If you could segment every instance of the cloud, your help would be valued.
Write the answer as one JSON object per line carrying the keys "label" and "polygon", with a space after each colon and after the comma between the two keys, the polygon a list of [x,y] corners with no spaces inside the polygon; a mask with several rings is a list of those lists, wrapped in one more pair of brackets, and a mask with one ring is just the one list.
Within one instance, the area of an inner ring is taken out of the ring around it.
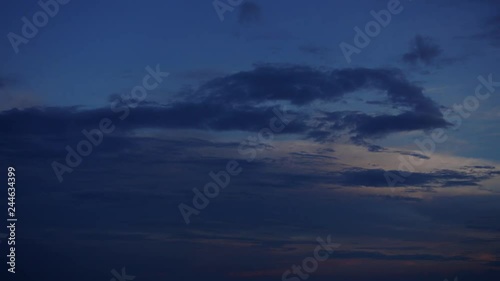
{"label": "cloud", "polygon": [[7,110],[15,108],[19,108],[19,109],[31,107],[40,104],[40,98],[33,94],[29,92],[19,90],[14,88],[18,83],[17,79],[9,77],[0,76],[0,111]]}
{"label": "cloud", "polygon": [[[22,110],[11,110],[0,113],[0,132],[14,135],[55,134],[65,135],[81,133],[77,130],[96,128],[102,118],[110,118],[116,123],[118,132],[129,132],[139,129],[184,129],[208,131],[258,131],[268,125],[273,115],[273,108],[289,103],[292,115],[301,116],[287,126],[285,133],[293,133],[320,142],[330,141],[345,135],[350,136],[353,143],[365,146],[374,151],[383,149],[364,140],[381,138],[393,133],[441,128],[445,128],[449,125],[444,119],[438,104],[423,94],[422,88],[408,81],[399,69],[370,69],[366,68],[330,69],[317,69],[305,66],[291,65],[258,65],[253,70],[239,72],[203,82],[199,87],[182,93],[177,100],[169,104],[160,104],[152,102],[144,102],[131,111],[123,100],[115,109],[115,114],[110,108],[83,109],[78,107],[35,107]],[[386,100],[375,106],[386,107],[382,112],[395,112],[391,114],[385,113],[369,114],[360,111],[339,111],[327,112],[314,107],[313,101],[328,105],[344,102],[348,95],[361,91],[380,96]],[[122,124],[120,116],[127,119]]]}
{"label": "cloud", "polygon": [[331,160],[337,159],[336,157],[320,154],[314,154],[301,151],[302,152],[290,152],[290,155],[294,157],[296,157],[303,160],[309,160],[307,159],[316,160],[326,160],[330,161]]}
{"label": "cloud", "polygon": [[489,41],[492,46],[496,47],[500,47],[500,13],[490,18],[483,24],[481,29],[482,31],[472,36],[472,38],[477,39],[484,39]]}
{"label": "cloud", "polygon": [[428,66],[431,65],[436,64],[438,59],[442,56],[443,50],[432,38],[418,35],[410,42],[410,51],[406,53],[402,56],[403,61],[410,64],[415,65],[420,62],[421,63]]}
{"label": "cloud", "polygon": [[[255,167],[252,173],[259,173],[263,170],[272,170],[266,177],[260,177],[256,179],[250,178],[246,179],[250,186],[265,186],[269,188],[288,189],[308,189],[321,186],[325,186],[341,188],[369,187],[376,188],[387,188],[391,187],[386,179],[388,175],[399,176],[407,173],[406,171],[377,169],[353,168],[341,169],[334,171],[321,171],[318,168],[326,163],[334,164],[339,162],[337,158],[333,157],[329,158],[318,158],[313,155],[303,157],[297,152],[292,152],[293,159],[282,164],[289,167],[298,165],[302,167],[319,167],[313,172],[304,173],[301,169],[288,171],[284,170],[280,171],[278,167],[270,164],[265,167]],[[490,173],[479,173],[476,171],[461,171],[441,169],[429,172],[414,172],[402,181],[395,184],[394,187],[403,188],[419,188],[419,192],[429,192],[439,188],[468,187],[476,188],[481,186],[481,182],[498,176]]]}
{"label": "cloud", "polygon": [[241,6],[239,10],[238,19],[239,23],[242,24],[251,23],[259,21],[261,17],[261,7],[255,3],[246,1]]}
{"label": "cloud", "polygon": [[372,116],[358,112],[336,112],[326,113],[327,116],[321,120],[329,121],[329,128],[334,131],[347,132],[354,134],[355,138],[377,138],[385,136],[391,133],[408,131],[425,130],[447,127],[449,126],[448,122],[441,117],[443,116],[426,113],[416,112],[406,112],[396,115],[384,115]]}
{"label": "cloud", "polygon": [[[488,41],[490,45],[497,48],[500,47],[500,1],[494,0],[465,0],[464,2],[469,3],[478,4],[487,10],[492,12],[488,15],[482,15],[481,18],[480,23],[478,27],[478,31],[473,34],[458,36],[454,38],[463,39],[471,39],[475,41],[480,40]],[[450,1],[451,4],[455,6],[461,2],[459,1]]]}
{"label": "cloud", "polygon": [[[438,170],[430,173],[418,172],[412,173],[411,176],[405,178],[405,181],[397,183],[396,186],[405,186],[407,187],[416,186],[424,188],[470,186],[479,186],[479,183],[484,180],[492,177],[495,175],[487,174],[481,174],[462,172],[450,170]],[[388,173],[395,175],[405,174],[405,171],[388,171],[381,169],[350,169],[334,173],[334,182],[343,186],[389,187],[385,174]]]}
{"label": "cloud", "polygon": [[384,91],[393,106],[402,107],[409,107],[417,111],[440,115],[439,107],[434,101],[422,94],[422,88],[408,81],[399,69],[380,69],[356,68],[325,70],[320,70],[305,66],[293,65],[257,65],[255,69],[250,71],[244,71],[210,81],[203,85],[195,92],[194,97],[203,99],[208,102],[239,104],[257,104],[270,101],[286,101],[299,106],[310,104],[314,101],[333,102],[338,102],[346,95],[362,90]]}
{"label": "cloud", "polygon": [[402,155],[417,157],[418,158],[428,160],[431,158],[427,156],[420,153],[413,152],[401,151],[395,151],[395,153],[398,153]]}
{"label": "cloud", "polygon": [[18,92],[11,92],[2,94],[2,89],[0,89],[0,112],[5,110],[14,109],[12,108],[18,109],[22,109],[40,105],[40,99],[36,96],[32,94],[28,93]]}
{"label": "cloud", "polygon": [[404,260],[419,261],[427,260],[434,261],[467,261],[471,258],[464,256],[450,256],[450,257],[438,255],[424,254],[406,254],[390,255],[379,252],[369,251],[336,251],[334,255],[331,256],[331,258],[336,259],[365,259],[388,260],[396,260],[400,261]]}
{"label": "cloud", "polygon": [[[127,132],[139,129],[190,129],[224,131],[238,130],[256,132],[269,125],[269,121],[275,116],[271,107],[249,107],[243,106],[232,108],[220,104],[182,103],[176,103],[169,105],[144,105],[132,110],[124,106],[120,108],[120,114],[114,113],[108,108],[89,109],[87,110],[76,107],[38,107],[21,110],[14,109],[0,113],[0,132],[12,136],[47,135],[66,135],[79,134],[81,130],[85,129],[89,130],[98,127],[100,122],[104,118],[109,118],[113,121],[118,131]],[[297,121],[288,125],[284,132],[294,133],[306,131],[307,127],[303,122]],[[129,110],[125,121],[121,123],[118,116],[126,116],[125,110]]]}
{"label": "cloud", "polygon": [[477,169],[485,169],[489,170],[497,168],[494,166],[486,166],[488,165],[484,166],[477,165],[475,166],[464,166],[464,168],[470,169],[468,168]]}

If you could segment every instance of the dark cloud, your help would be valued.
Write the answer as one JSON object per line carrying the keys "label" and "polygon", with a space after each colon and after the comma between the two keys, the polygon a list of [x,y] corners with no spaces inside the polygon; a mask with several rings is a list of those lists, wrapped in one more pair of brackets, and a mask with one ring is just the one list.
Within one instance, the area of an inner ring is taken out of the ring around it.
{"label": "dark cloud", "polygon": [[374,198],[378,198],[386,200],[396,201],[413,202],[420,202],[424,200],[420,198],[409,197],[399,196],[381,195],[368,195],[364,197]]}
{"label": "dark cloud", "polygon": [[241,72],[221,78],[215,79],[205,84],[197,90],[195,97],[204,98],[207,102],[236,103],[243,103],[256,104],[268,101],[288,101],[296,105],[305,105],[317,100],[336,102],[346,95],[361,90],[375,90],[384,91],[393,105],[410,107],[418,111],[433,113],[439,113],[438,106],[429,98],[423,95],[422,88],[413,84],[406,79],[401,71],[394,69],[372,69],[362,68],[331,70],[320,70],[305,66],[299,66],[258,65],[254,70]]}
{"label": "dark cloud", "polygon": [[464,256],[451,256],[449,257],[437,255],[423,254],[394,255],[390,255],[379,252],[369,251],[336,251],[334,255],[331,256],[331,258],[336,259],[365,259],[388,260],[399,260],[397,261],[406,260],[419,260],[442,261],[467,261],[471,258]]}
{"label": "dark cloud", "polygon": [[431,158],[427,156],[419,153],[413,152],[397,151],[394,153],[400,153],[398,154],[404,155],[416,157],[418,158],[427,160]]}
{"label": "dark cloud", "polygon": [[431,65],[436,63],[441,56],[443,52],[442,48],[431,38],[418,35],[410,42],[410,51],[404,54],[402,58],[404,62],[409,63],[414,65],[420,62],[426,65]]}
{"label": "dark cloud", "polygon": [[464,166],[464,168],[482,169],[494,169],[497,167],[493,166],[477,165],[475,166]]}
{"label": "dark cloud", "polygon": [[[305,137],[321,142],[330,141],[344,134],[351,135],[353,143],[367,147],[372,151],[380,151],[384,149],[368,143],[364,139],[380,138],[392,133],[439,128],[443,128],[449,125],[444,119],[438,105],[422,93],[422,88],[409,82],[398,69],[368,69],[364,68],[333,70],[320,70],[304,66],[268,65],[261,65],[250,71],[246,71],[213,79],[201,85],[198,89],[189,91],[190,99],[198,102],[176,102],[166,105],[151,103],[144,103],[127,113],[127,101],[123,101],[116,107],[120,113],[114,113],[108,108],[93,109],[44,107],[5,111],[0,116],[1,133],[30,135],[37,134],[57,134],[66,135],[79,132],[75,128],[95,129],[103,118],[109,118],[116,123],[118,131],[153,128],[176,129],[190,129],[224,131],[240,130],[245,131],[257,131],[268,125],[273,115],[270,103],[277,105],[287,102],[293,103],[294,107],[308,106],[315,101],[335,103],[340,102],[349,94],[364,90],[372,90],[379,95],[384,94],[386,101],[382,104],[400,112],[392,115],[387,114],[371,115],[355,111],[333,112],[320,112],[319,116],[304,113],[286,128],[286,133],[300,133]],[[120,122],[119,116],[126,117],[126,122]]]}
{"label": "dark cloud", "polygon": [[312,130],[307,133],[306,138],[314,140],[314,141],[322,143],[327,141],[331,141],[334,137],[333,138],[333,133],[329,131],[316,130]]}
{"label": "dark cloud", "polygon": [[[274,117],[273,108],[259,107],[249,107],[243,106],[235,108],[214,104],[176,103],[164,106],[158,104],[154,105],[142,105],[134,109],[122,107],[131,110],[122,123],[118,116],[125,116],[122,110],[118,113],[114,113],[108,108],[90,109],[86,110],[75,107],[66,107],[62,108],[52,107],[42,107],[19,110],[11,110],[0,113],[0,132],[11,136],[22,135],[69,135],[77,133],[84,129],[90,130],[98,127],[102,118],[110,118],[115,123],[117,131],[128,131],[138,129],[156,128],[173,129],[193,129],[223,131],[237,130],[250,131],[258,131],[269,125],[270,120]],[[305,131],[308,127],[300,121],[290,123],[285,130],[292,133]]]}
{"label": "dark cloud", "polygon": [[386,151],[386,149],[384,147],[377,145],[372,144],[366,141],[362,136],[357,135],[352,137],[351,138],[352,142],[357,145],[366,147],[370,152],[379,152]]}
{"label": "dark cloud", "polygon": [[304,152],[291,152],[290,155],[301,159],[305,159],[322,160],[328,160],[337,159],[336,157],[325,155],[319,154],[315,154]]}
{"label": "dark cloud", "polygon": [[457,36],[454,38],[463,39],[471,39],[475,41],[479,40],[488,42],[492,46],[497,48],[500,47],[500,1],[494,0],[465,0],[463,1],[450,1],[450,5],[451,4],[455,6],[464,2],[469,3],[478,4],[487,10],[488,14],[481,15],[481,18],[486,20],[480,20],[478,27],[478,31],[473,34]]}
{"label": "dark cloud", "polygon": [[472,38],[477,39],[483,39],[489,41],[492,46],[496,47],[500,47],[500,11],[497,15],[490,18],[481,26],[481,32],[478,33],[472,36]]}
{"label": "dark cloud", "polygon": [[[479,186],[479,182],[492,177],[491,175],[479,174],[453,171],[451,170],[440,170],[430,173],[415,172],[406,177],[401,177],[405,181],[396,183],[395,186],[417,186],[426,188],[439,187],[473,186]],[[390,174],[397,176],[405,175],[408,172],[400,171],[388,171],[380,169],[350,169],[338,173],[334,173],[334,182],[344,186],[360,186],[383,187],[388,187],[389,185],[385,175]]]}
{"label": "dark cloud", "polygon": [[[393,185],[394,187],[411,188],[415,187],[423,189],[419,191],[429,192],[436,188],[465,187],[480,187],[480,182],[494,177],[493,175],[471,172],[459,172],[451,170],[438,170],[431,172],[415,172],[408,175],[408,172],[395,170],[352,168],[327,173],[321,172],[312,172],[307,174],[298,172],[290,173],[285,171],[281,172],[277,172],[267,175],[270,177],[255,179],[247,179],[252,186],[263,186],[281,189],[309,189],[316,186],[327,185],[335,185],[342,188],[361,187],[378,187],[383,188],[392,187],[388,182],[388,178],[394,181],[394,177],[400,177],[402,180]],[[295,156],[291,161],[285,163],[285,165],[300,165],[305,167],[309,167],[317,165],[323,165],[325,161],[329,161],[333,164],[335,159],[321,159],[308,157],[304,158]],[[268,169],[273,166],[270,165],[265,168]],[[256,173],[261,170],[255,170]]]}
{"label": "dark cloud", "polygon": [[358,112],[333,112],[328,114],[323,120],[332,121],[331,130],[345,132],[346,130],[353,134],[358,138],[376,138],[384,136],[391,133],[407,131],[426,130],[445,127],[449,126],[448,122],[443,119],[441,115],[435,115],[427,113],[413,112],[407,112],[396,115],[385,115],[373,116]]}
{"label": "dark cloud", "polygon": [[[363,140],[369,138],[379,138],[391,133],[418,130],[427,130],[447,126],[437,104],[429,98],[423,95],[421,88],[409,82],[400,71],[393,69],[365,69],[319,70],[302,66],[285,66],[263,65],[252,70],[210,80],[191,92],[192,97],[200,102],[176,102],[166,105],[151,103],[142,103],[136,109],[128,108],[122,100],[114,114],[110,108],[85,109],[77,107],[37,107],[20,110],[3,111],[0,115],[0,131],[5,134],[16,135],[55,135],[66,136],[79,133],[84,128],[88,130],[96,128],[102,118],[110,118],[117,127],[117,131],[125,132],[137,129],[159,128],[168,129],[190,129],[224,131],[240,130],[245,131],[258,131],[268,124],[273,115],[271,106],[261,104],[270,102],[278,105],[283,102],[289,102],[297,106],[306,106],[314,101],[339,102],[348,94],[361,90],[372,90],[385,93],[388,105],[403,112],[395,115],[371,115],[352,111],[323,113],[322,117],[316,118],[304,114],[298,119],[287,126],[286,133],[300,133],[317,141],[326,141],[346,133],[352,135],[353,142],[362,145],[371,146]],[[321,125],[309,125],[308,121],[321,121]],[[121,122],[120,117],[126,117],[126,122]],[[381,148],[373,146],[374,151]]]}
{"label": "dark cloud", "polygon": [[255,22],[260,20],[261,16],[261,7],[255,3],[251,2],[245,1],[241,6],[239,10],[238,19],[239,23],[243,24]]}
{"label": "dark cloud", "polygon": [[[23,212],[31,218],[24,223],[25,236],[48,247],[44,249],[22,240],[26,250],[19,258],[27,264],[42,253],[48,254],[66,267],[52,281],[62,276],[67,279],[82,265],[99,268],[98,272],[84,271],[90,281],[105,276],[111,268],[127,267],[127,273],[143,277],[149,269],[138,265],[130,266],[130,260],[139,259],[153,269],[169,259],[169,272],[183,276],[193,268],[179,269],[184,263],[177,254],[187,252],[183,258],[189,259],[192,252],[219,253],[223,260],[218,262],[220,273],[232,262],[237,265],[256,259],[263,264],[270,264],[277,257],[268,253],[287,255],[283,259],[287,267],[304,258],[303,251],[290,251],[310,246],[311,254],[317,244],[314,238],[331,234],[333,240],[349,247],[354,244],[341,241],[350,241],[360,233],[369,233],[378,248],[374,251],[344,250],[333,253],[330,258],[336,261],[359,259],[367,261],[414,261],[447,262],[468,260],[467,256],[424,248],[418,251],[387,249],[392,246],[401,246],[400,241],[417,241],[406,246],[434,245],[433,241],[449,242],[449,233],[436,230],[426,216],[413,216],[412,209],[427,203],[408,200],[348,197],[335,193],[310,193],[298,197],[290,188],[314,189],[319,192],[318,184],[336,184],[342,181],[353,183],[354,174],[349,182],[339,173],[321,174],[313,172],[295,173],[289,165],[280,168],[288,173],[278,173],[281,163],[248,165],[242,161],[244,173],[231,179],[231,183],[187,228],[183,223],[177,208],[178,202],[191,202],[194,187],[202,188],[210,178],[207,173],[223,168],[228,159],[222,149],[214,158],[203,154],[207,151],[218,148],[236,151],[238,143],[229,142],[221,143],[197,139],[164,140],[163,139],[130,137],[120,137],[131,143],[108,150],[117,143],[107,138],[93,155],[59,187],[47,190],[47,177],[53,177],[49,164],[31,156],[28,145],[22,144],[18,148],[27,152],[15,154],[20,173],[30,172],[30,177],[19,176],[20,195],[26,207]],[[314,153],[299,150],[289,156],[303,163],[330,160]],[[441,170],[437,184],[451,179],[466,180],[458,175]],[[60,257],[52,252],[67,253],[78,252],[78,257]],[[459,203],[453,205],[471,208],[473,204]],[[45,271],[48,264],[36,265]],[[242,256],[233,254],[242,251],[249,253]],[[50,242],[39,237],[53,237]],[[380,239],[396,243],[379,243]],[[53,214],[58,214],[58,220],[53,220]],[[192,280],[203,278],[201,273]],[[113,264],[107,265],[108,260],[114,260]],[[33,167],[23,166],[33,162]],[[80,253],[77,248],[87,249]],[[195,153],[200,148],[204,153]],[[458,228],[457,235],[463,234]],[[8,148],[0,144],[0,149]],[[475,224],[487,222],[470,222]]]}
{"label": "dark cloud", "polygon": [[[290,114],[300,117],[286,127],[284,133],[296,133],[319,142],[331,141],[344,134],[350,135],[353,143],[365,146],[372,151],[380,151],[384,149],[369,143],[364,139],[380,138],[392,133],[440,128],[444,128],[449,125],[444,119],[438,105],[422,93],[422,88],[408,81],[400,70],[394,69],[375,69],[359,68],[334,70],[316,69],[304,66],[288,65],[259,65],[253,70],[240,72],[207,81],[195,90],[186,90],[184,99],[165,105],[152,102],[143,102],[136,108],[129,108],[126,101],[121,100],[115,107],[115,113],[109,108],[85,109],[78,107],[37,107],[20,110],[3,111],[0,115],[0,133],[25,136],[38,134],[67,136],[73,134],[80,134],[80,130],[97,128],[102,118],[110,118],[116,126],[118,132],[128,132],[138,129],[186,129],[224,131],[258,131],[268,125],[273,115],[272,109],[285,103],[292,103]],[[371,115],[355,111],[307,113],[299,108],[309,106],[315,101],[326,103],[342,102],[350,93],[369,90],[378,95],[382,95],[386,100],[381,106],[389,107],[393,115],[385,114]],[[118,97],[114,96],[111,101],[117,101]],[[305,112],[298,115],[299,111]]]}
{"label": "dark cloud", "polygon": [[303,151],[299,151],[301,152],[290,152],[289,155],[292,156],[288,159],[291,163],[308,166],[309,165],[317,165],[320,163],[326,164],[326,165],[330,164],[335,163],[338,158],[334,156],[328,155],[325,153],[320,154],[310,153]]}

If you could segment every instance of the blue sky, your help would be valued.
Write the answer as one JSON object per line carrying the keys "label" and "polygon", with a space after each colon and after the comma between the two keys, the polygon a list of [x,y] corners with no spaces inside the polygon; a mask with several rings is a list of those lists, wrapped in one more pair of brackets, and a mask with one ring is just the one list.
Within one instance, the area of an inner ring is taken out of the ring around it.
{"label": "blue sky", "polygon": [[[500,152],[497,148],[500,113],[500,87],[494,87],[487,99],[477,99],[477,107],[456,123],[445,112],[475,95],[478,85],[488,90],[478,77],[498,81],[500,8],[496,1],[400,1],[401,13],[391,15],[390,23],[348,62],[339,45],[344,42],[355,46],[355,26],[363,29],[373,18],[370,12],[385,10],[393,0],[319,1],[244,1],[224,13],[221,21],[212,1],[71,1],[62,6],[28,43],[13,47],[8,34],[22,35],[23,20],[42,10],[36,1],[4,3],[0,13],[0,33],[6,35],[0,42],[0,158],[3,167],[14,166],[18,172],[19,214],[23,219],[19,231],[19,281],[31,278],[76,279],[109,280],[111,269],[124,267],[139,280],[280,280],[283,272],[312,254],[318,237],[330,236],[342,246],[311,275],[312,280],[441,280],[459,275],[460,280],[498,280],[500,268],[498,187],[500,183]],[[180,204],[192,204],[193,188],[203,189],[212,172],[222,171],[230,161],[237,161],[243,170],[186,225]],[[80,153],[77,146],[98,128],[103,136],[74,168],[68,162],[68,148]],[[433,151],[424,151],[417,143],[429,143],[436,131],[446,135],[445,142],[432,141]],[[142,86],[148,90],[143,99],[129,97],[132,90]],[[386,182],[386,174],[397,174],[404,179],[393,187]],[[49,256],[61,264],[56,271],[42,260]],[[114,132],[103,132],[103,120],[109,120]],[[272,141],[263,141],[263,130],[274,132]],[[169,74],[155,77],[147,67]],[[403,161],[414,163],[409,176]],[[247,159],[251,150],[256,158]]]}

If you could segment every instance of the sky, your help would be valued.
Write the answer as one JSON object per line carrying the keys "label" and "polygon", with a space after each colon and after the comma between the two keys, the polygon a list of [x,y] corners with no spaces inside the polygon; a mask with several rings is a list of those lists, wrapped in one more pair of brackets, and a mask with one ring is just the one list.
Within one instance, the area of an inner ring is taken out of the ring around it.
{"label": "sky", "polygon": [[266,280],[413,281],[470,280],[497,280],[500,275],[500,153],[498,149],[500,110],[500,6],[497,0],[404,0],[306,1],[288,0],[145,1],[43,0],[39,1],[4,1],[0,10],[0,122],[0,160],[4,181],[8,181],[8,167],[15,168],[16,246],[15,274],[8,271],[9,240],[7,196],[5,192],[0,240],[3,280]]}

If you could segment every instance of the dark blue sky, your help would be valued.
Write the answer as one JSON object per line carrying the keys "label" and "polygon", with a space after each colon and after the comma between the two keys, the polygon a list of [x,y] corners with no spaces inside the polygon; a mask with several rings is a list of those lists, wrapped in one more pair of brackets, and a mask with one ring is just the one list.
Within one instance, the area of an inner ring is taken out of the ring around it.
{"label": "dark blue sky", "polygon": [[[499,218],[500,151],[498,147],[500,110],[500,76],[498,72],[500,39],[500,6],[497,1],[358,0],[354,1],[154,1],[40,1],[58,6],[33,36],[26,36],[24,16],[31,24],[43,8],[36,1],[6,2],[0,12],[0,63],[0,169],[15,166],[17,171],[19,261],[15,280],[111,280],[111,270],[124,268],[139,280],[280,280],[287,269],[313,255],[318,236],[342,244],[310,274],[309,280],[441,280],[458,276],[460,280],[496,280],[500,275]],[[208,184],[225,178],[228,174],[228,182],[202,209],[193,205],[193,197]],[[356,27],[365,32],[375,14],[390,14],[390,19],[360,46]],[[357,50],[346,57],[344,45]],[[2,239],[2,253],[8,248]]]}

